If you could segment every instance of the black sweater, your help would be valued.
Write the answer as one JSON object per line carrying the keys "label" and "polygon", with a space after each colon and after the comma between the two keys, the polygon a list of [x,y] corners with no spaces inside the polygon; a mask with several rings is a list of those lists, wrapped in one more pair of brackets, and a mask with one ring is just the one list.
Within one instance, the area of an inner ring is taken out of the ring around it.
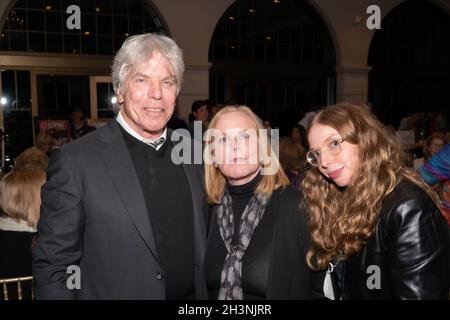
{"label": "black sweater", "polygon": [[194,260],[193,207],[190,188],[182,168],[171,161],[172,144],[167,139],[158,151],[131,136],[121,128],[143,190],[151,223],[156,241],[160,263],[164,273],[166,292],[166,299],[181,299],[192,298],[194,291]]}

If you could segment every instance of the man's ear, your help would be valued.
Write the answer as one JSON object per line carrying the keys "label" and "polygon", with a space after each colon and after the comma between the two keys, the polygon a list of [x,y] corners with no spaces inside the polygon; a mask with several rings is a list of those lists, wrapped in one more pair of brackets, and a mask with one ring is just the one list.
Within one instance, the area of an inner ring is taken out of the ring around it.
{"label": "man's ear", "polygon": [[117,102],[119,105],[123,103],[124,102],[124,98],[122,94],[122,90],[120,89],[121,90],[117,90]]}

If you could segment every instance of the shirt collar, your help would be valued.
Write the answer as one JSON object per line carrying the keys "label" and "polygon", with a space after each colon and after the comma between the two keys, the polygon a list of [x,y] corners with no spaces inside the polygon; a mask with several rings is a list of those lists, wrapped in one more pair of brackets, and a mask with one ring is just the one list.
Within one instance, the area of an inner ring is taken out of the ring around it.
{"label": "shirt collar", "polygon": [[[167,126],[164,130],[160,136],[155,138],[156,139],[149,139],[145,138],[138,134],[135,130],[130,127],[123,117],[120,110],[116,118],[116,121],[122,126],[125,131],[135,138],[144,143],[151,146],[151,144],[162,137],[166,140],[167,140]],[[164,144],[161,144],[156,147],[156,150],[159,150],[162,146]]]}

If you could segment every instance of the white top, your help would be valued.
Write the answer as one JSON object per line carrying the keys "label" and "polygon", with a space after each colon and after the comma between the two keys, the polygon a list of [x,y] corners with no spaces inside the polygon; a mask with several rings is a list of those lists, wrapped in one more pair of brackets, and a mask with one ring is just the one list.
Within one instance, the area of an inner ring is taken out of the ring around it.
{"label": "white top", "polygon": [[311,112],[307,112],[304,117],[300,120],[299,125],[301,125],[305,128],[306,132],[309,128],[309,123],[313,117],[318,113],[313,111]]}
{"label": "white top", "polygon": [[0,230],[6,231],[25,232],[29,232],[33,233],[37,231],[35,228],[30,227],[26,221],[22,220],[16,220],[10,217],[0,217]]}

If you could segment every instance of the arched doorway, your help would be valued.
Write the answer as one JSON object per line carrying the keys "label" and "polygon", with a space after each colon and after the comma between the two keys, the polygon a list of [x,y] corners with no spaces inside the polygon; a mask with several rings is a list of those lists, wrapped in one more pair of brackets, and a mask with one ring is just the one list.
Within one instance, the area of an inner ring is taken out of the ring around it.
{"label": "arched doorway", "polygon": [[369,77],[369,101],[373,104],[374,110],[385,122],[397,127],[402,117],[408,113],[425,112],[444,112],[450,108],[450,47],[450,16],[445,11],[428,1],[422,0],[410,0],[401,4],[388,13],[382,22],[381,29],[376,31],[370,45],[368,63],[372,68]]}
{"label": "arched doorway", "polygon": [[[67,118],[71,110],[78,108],[83,110],[86,118],[109,117],[113,116],[111,98],[113,94],[109,76],[112,57],[128,36],[147,32],[169,34],[150,2],[146,0],[13,0],[10,9],[3,18],[0,40],[0,58],[2,66],[0,77],[0,94],[2,98],[3,124],[5,135],[5,149],[6,167],[22,151],[33,144],[33,136],[37,129],[32,130],[35,117],[45,117],[55,119],[63,117]],[[65,12],[70,5],[77,5],[80,9],[81,29],[68,29],[66,22],[71,14]]]}
{"label": "arched doorway", "polygon": [[288,134],[291,125],[298,123],[303,113],[323,105],[335,103],[335,75],[336,55],[331,36],[323,20],[314,8],[305,1],[299,0],[238,0],[229,7],[218,22],[210,44],[209,59],[212,64],[210,71],[210,97],[219,103],[236,103],[249,105],[261,118],[272,121],[272,125],[280,127],[280,134]]}

